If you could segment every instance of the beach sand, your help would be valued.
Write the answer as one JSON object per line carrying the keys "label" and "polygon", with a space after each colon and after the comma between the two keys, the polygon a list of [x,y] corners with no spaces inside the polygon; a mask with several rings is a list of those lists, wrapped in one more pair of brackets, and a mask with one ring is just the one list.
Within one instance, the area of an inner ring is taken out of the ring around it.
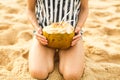
{"label": "beach sand", "polygon": [[[85,50],[85,54],[86,64],[82,80],[120,80],[120,0],[89,0],[89,13],[88,18],[83,28],[84,34],[83,33],[83,38]],[[32,25],[28,21],[26,13],[26,0],[0,0],[0,80],[36,80],[31,77],[28,71],[28,60],[29,48],[31,47],[33,34],[33,29]],[[54,72],[49,75],[48,80],[63,80],[62,76],[59,74],[58,69],[58,64],[56,61],[56,66]]]}

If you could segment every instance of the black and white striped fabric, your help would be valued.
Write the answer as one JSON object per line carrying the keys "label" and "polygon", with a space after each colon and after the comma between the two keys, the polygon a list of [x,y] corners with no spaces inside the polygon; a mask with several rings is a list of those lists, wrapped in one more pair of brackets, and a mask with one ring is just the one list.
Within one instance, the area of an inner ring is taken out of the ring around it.
{"label": "black and white striped fabric", "polygon": [[36,15],[39,25],[42,25],[40,26],[44,27],[51,24],[51,23],[63,21],[67,21],[68,22],[74,27],[76,26],[78,18],[78,15],[80,11],[80,2],[81,4],[80,0],[37,0],[36,9]]}

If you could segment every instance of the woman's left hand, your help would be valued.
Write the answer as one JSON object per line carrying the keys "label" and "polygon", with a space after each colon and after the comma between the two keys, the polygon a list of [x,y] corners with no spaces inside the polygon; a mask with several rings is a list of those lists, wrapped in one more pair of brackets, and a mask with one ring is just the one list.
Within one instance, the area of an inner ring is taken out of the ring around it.
{"label": "woman's left hand", "polygon": [[80,29],[81,31],[80,27],[76,27],[75,30],[75,36],[73,38],[71,45],[72,46],[76,45],[79,40],[81,39],[81,36]]}

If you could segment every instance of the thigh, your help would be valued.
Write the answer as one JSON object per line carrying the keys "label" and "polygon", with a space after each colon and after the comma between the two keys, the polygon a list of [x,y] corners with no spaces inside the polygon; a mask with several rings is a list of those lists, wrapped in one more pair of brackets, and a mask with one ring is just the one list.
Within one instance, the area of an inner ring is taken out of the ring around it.
{"label": "thigh", "polygon": [[41,45],[35,37],[33,40],[33,43],[29,53],[29,69],[34,69],[32,70],[36,69],[38,71],[43,70],[47,70],[48,72],[52,71],[53,67],[53,65],[54,59],[53,61],[54,57],[54,52],[56,52],[52,49],[42,45],[42,43]]}
{"label": "thigh", "polygon": [[72,72],[70,73],[74,72],[72,73],[76,72],[77,73],[78,71],[79,74],[83,74],[82,73],[84,69],[84,60],[85,62],[84,53],[83,42],[81,39],[76,45],[66,50],[60,50],[59,57],[60,55],[60,63],[59,68],[61,73],[64,74],[64,72],[67,72],[69,73]]}

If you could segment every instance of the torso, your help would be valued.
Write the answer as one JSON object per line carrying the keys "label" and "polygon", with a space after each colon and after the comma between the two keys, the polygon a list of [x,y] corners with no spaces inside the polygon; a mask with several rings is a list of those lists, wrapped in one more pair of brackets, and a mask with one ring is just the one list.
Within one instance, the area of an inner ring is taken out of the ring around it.
{"label": "torso", "polygon": [[67,21],[68,22],[74,27],[76,26],[78,18],[78,15],[80,11],[80,0],[37,0],[36,9],[36,14],[39,25],[42,25],[40,26],[44,27],[51,24],[51,23],[63,21]]}

